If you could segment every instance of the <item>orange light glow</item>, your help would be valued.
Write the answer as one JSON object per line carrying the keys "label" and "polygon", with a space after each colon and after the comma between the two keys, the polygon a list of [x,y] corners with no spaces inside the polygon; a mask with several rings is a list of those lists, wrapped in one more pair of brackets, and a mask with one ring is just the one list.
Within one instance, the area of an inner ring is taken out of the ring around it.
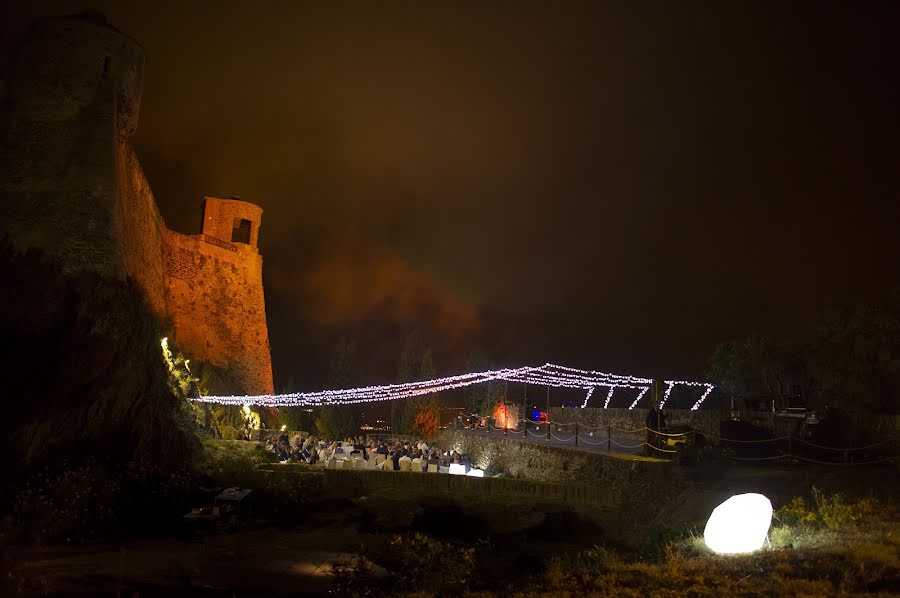
{"label": "orange light glow", "polygon": [[518,414],[518,410],[517,406],[506,405],[502,403],[496,405],[493,413],[493,417],[495,421],[495,426],[499,428],[513,429],[517,427]]}

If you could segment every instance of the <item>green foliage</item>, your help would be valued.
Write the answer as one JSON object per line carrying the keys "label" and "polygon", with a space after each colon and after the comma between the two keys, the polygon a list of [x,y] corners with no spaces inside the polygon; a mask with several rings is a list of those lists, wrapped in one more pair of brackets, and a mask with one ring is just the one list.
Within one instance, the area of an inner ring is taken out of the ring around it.
{"label": "green foliage", "polygon": [[437,401],[433,399],[423,404],[416,415],[414,433],[418,436],[429,440],[433,438],[438,434],[440,425],[440,407]]}
{"label": "green foliage", "polygon": [[812,493],[816,506],[816,510],[819,520],[829,529],[838,529],[855,528],[861,523],[874,514],[877,503],[870,499],[863,499],[851,504],[846,502],[842,494],[838,492],[829,496],[813,486]]}
{"label": "green foliage", "polygon": [[788,396],[792,383],[805,378],[803,355],[800,351],[767,337],[749,337],[749,338],[724,342],[718,345],[709,360],[707,374],[710,379],[717,383],[726,394],[748,398],[766,397],[783,399]]}
{"label": "green foliage", "polygon": [[448,596],[458,595],[469,590],[479,564],[476,560],[474,548],[463,546],[454,542],[444,542],[427,535],[415,532],[408,534],[392,536],[388,549],[368,555],[374,562],[391,570],[391,577],[387,579],[373,579],[373,569],[367,559],[359,557],[348,562],[332,563],[332,592],[340,596],[399,595],[429,595],[433,592]]}
{"label": "green foliage", "polygon": [[357,436],[359,432],[359,423],[356,406],[351,405],[327,405],[320,408],[316,422],[317,435],[321,438],[334,440]]}
{"label": "green foliage", "polygon": [[[306,408],[300,407],[282,407],[277,409],[276,418],[278,428],[284,426],[286,430],[295,431],[312,431],[314,426],[314,414]],[[292,376],[282,390],[283,393],[289,393],[294,392],[298,389]]]}
{"label": "green foliage", "polygon": [[[488,384],[475,384],[465,388],[465,404],[469,413],[481,416],[486,416],[492,413],[494,402],[490,392],[490,388]],[[491,366],[490,360],[487,355],[483,350],[477,349],[470,352],[467,359],[467,371],[471,372],[488,370]]]}
{"label": "green foliage", "polygon": [[879,518],[877,502],[871,499],[862,499],[853,503],[847,502],[841,492],[828,495],[814,486],[811,491],[813,500],[813,504],[810,508],[802,497],[796,497],[789,503],[780,508],[775,514],[775,519],[784,525],[793,526],[801,526],[806,525],[825,528],[837,531],[850,531],[858,528],[861,524],[874,518]]}
{"label": "green foliage", "polygon": [[277,419],[279,427],[284,426],[286,430],[297,431],[311,431],[313,427],[313,413],[306,408],[300,407],[280,407],[277,412]]}
{"label": "green foliage", "polygon": [[739,398],[786,398],[794,385],[799,384],[815,406],[828,404],[846,409],[888,413],[900,413],[900,287],[885,298],[870,305],[860,305],[831,311],[818,327],[815,336],[803,347],[794,347],[779,341],[763,337],[753,337],[721,343],[709,358],[707,376],[718,384],[722,391]]}
{"label": "green foliage", "polygon": [[657,561],[666,554],[666,552],[673,543],[681,542],[694,537],[693,531],[685,529],[676,529],[666,526],[655,525],[650,528],[643,537],[638,552],[641,558],[650,561]]}
{"label": "green foliage", "polygon": [[334,353],[330,363],[329,382],[331,388],[351,388],[359,378],[358,347],[358,342],[354,339],[350,339],[343,337],[338,340],[335,348]]}
{"label": "green foliage", "polygon": [[8,402],[4,420],[10,422],[0,442],[0,451],[9,465],[0,476],[15,476],[17,467],[32,468],[59,461],[61,455],[75,455],[125,463],[132,461],[174,467],[186,460],[197,445],[189,405],[171,389],[160,343],[163,325],[151,312],[138,289],[125,282],[87,274],[67,276],[36,251],[18,255],[0,247],[0,269],[7,284],[0,286],[0,337],[5,351],[0,366],[5,395],[17,398]]}
{"label": "green foliage", "polygon": [[884,300],[872,305],[860,305],[830,312],[818,328],[816,338],[809,351],[810,368],[817,381],[824,399],[833,405],[879,412],[900,413],[900,287]]}
{"label": "green foliage", "polygon": [[53,542],[76,544],[109,540],[127,532],[170,528],[187,506],[191,481],[188,470],[166,471],[146,464],[130,463],[124,466],[102,464],[90,460],[79,465],[44,468],[31,475],[17,488],[9,507],[9,515],[4,521],[3,536],[11,541],[40,543]]}
{"label": "green foliage", "polygon": [[[426,380],[434,378],[436,374],[432,359],[432,349],[426,345],[417,332],[414,331],[408,335],[400,358],[396,382],[401,383]],[[435,397],[427,396],[391,401],[390,422],[391,432],[402,435],[411,435],[415,433],[417,417],[423,409]]]}

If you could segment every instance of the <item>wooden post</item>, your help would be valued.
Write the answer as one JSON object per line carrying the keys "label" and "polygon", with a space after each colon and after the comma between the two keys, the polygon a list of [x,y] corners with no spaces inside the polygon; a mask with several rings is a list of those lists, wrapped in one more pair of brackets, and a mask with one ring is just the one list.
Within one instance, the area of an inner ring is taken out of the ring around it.
{"label": "wooden post", "polygon": [[508,381],[504,381],[504,393],[502,401],[503,414],[504,418],[504,426],[503,435],[507,437],[508,425],[508,414],[505,403],[506,401],[506,396],[508,388]]}
{"label": "wooden post", "polygon": [[547,416],[547,437],[546,439],[549,443],[550,439],[550,433],[551,435],[550,428],[551,424],[550,423],[551,420],[550,415],[550,387],[548,384],[547,389],[547,412],[546,410]]}
{"label": "wooden post", "polygon": [[528,382],[526,373],[524,384],[523,405],[522,418],[520,418],[524,420],[524,433],[523,438],[527,438],[528,426],[528,415],[527,415],[529,411],[527,407],[527,390]]}

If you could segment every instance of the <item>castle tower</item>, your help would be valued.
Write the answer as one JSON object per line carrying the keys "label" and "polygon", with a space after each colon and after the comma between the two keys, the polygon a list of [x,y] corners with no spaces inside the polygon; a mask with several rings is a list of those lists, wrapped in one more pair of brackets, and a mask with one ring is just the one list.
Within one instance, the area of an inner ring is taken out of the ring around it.
{"label": "castle tower", "polygon": [[169,232],[167,238],[168,309],[175,328],[175,338],[180,348],[194,359],[219,367],[230,378],[214,391],[238,394],[270,394],[274,392],[262,281],[262,258],[257,247],[262,210],[258,205],[236,199],[205,197],[203,204],[202,234],[190,236]]}
{"label": "castle tower", "polygon": [[207,236],[237,244],[240,250],[250,250],[257,251],[258,241],[258,234],[262,213],[262,209],[258,205],[242,201],[237,198],[224,199],[205,197],[203,207],[203,224],[202,233]]}
{"label": "castle tower", "polygon": [[8,234],[15,248],[37,247],[53,257],[67,272],[90,271],[123,279],[126,272],[121,253],[117,249],[122,228],[116,203],[117,185],[117,142],[128,139],[137,127],[144,67],[144,52],[139,44],[94,14],[43,19],[34,23],[11,57],[6,84],[0,147],[0,230]]}

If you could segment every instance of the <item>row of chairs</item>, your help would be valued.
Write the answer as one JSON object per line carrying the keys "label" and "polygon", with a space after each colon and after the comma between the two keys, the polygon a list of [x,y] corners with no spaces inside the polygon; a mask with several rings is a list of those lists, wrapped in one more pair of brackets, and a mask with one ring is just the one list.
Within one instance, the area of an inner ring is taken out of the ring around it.
{"label": "row of chairs", "polygon": [[[393,471],[393,467],[391,462],[387,460],[385,456],[381,454],[377,454],[374,459],[370,458],[369,460],[359,459],[340,459],[332,458],[325,461],[323,466],[327,469],[375,470]],[[440,467],[438,464],[415,463],[405,460],[399,460],[400,472],[410,471],[420,473],[449,473],[449,468]]]}
{"label": "row of chairs", "polygon": [[[483,470],[470,468],[463,464],[454,463],[448,467],[440,466],[436,464],[416,463],[402,459],[399,463],[400,472],[433,473],[445,473],[453,475],[462,475],[476,477],[484,477]],[[362,459],[348,459],[344,460],[332,459],[325,461],[324,468],[329,469],[372,470],[393,471],[392,462],[388,460],[382,455],[376,455],[376,457],[367,461]]]}

